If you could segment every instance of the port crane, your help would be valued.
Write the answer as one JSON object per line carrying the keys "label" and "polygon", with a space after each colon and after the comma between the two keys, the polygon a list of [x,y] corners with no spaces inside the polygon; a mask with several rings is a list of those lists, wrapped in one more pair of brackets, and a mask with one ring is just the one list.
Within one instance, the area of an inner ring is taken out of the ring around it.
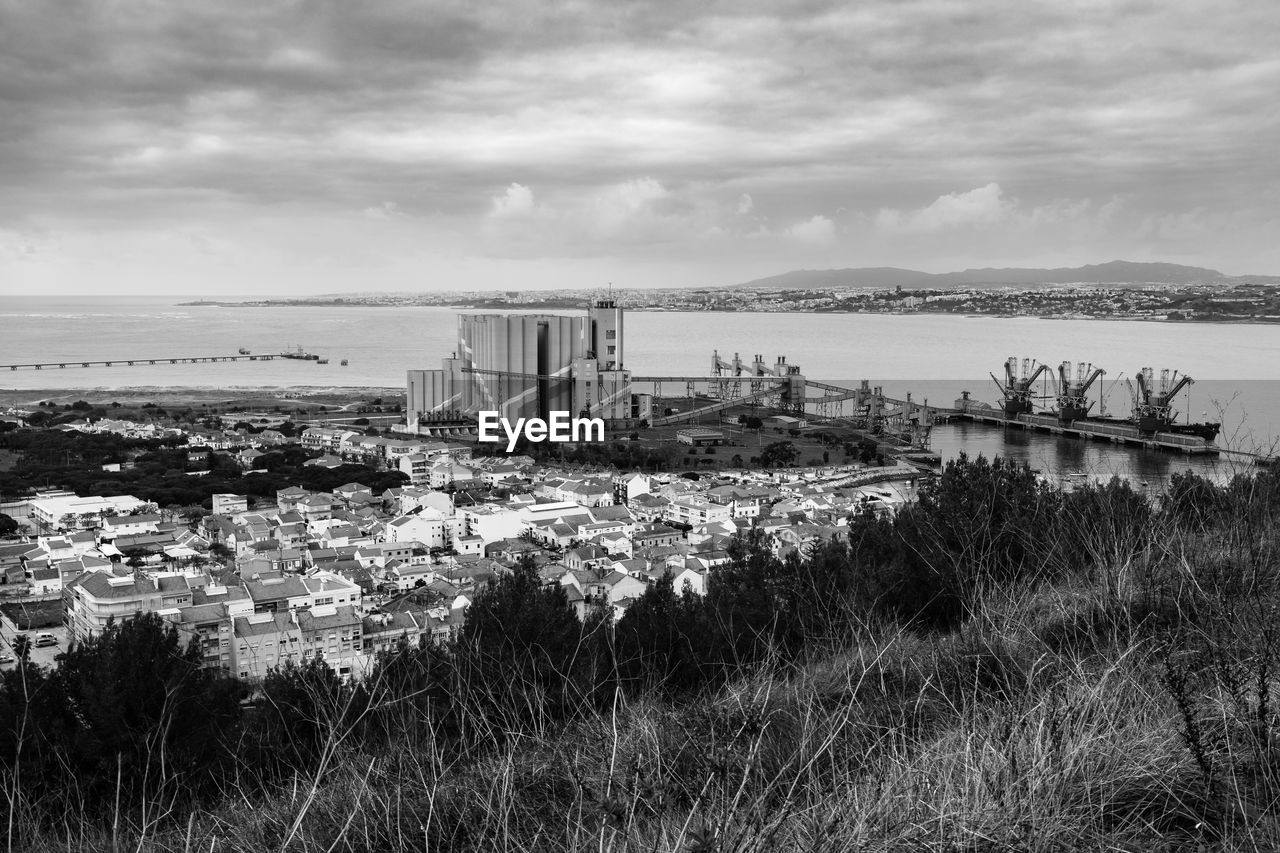
{"label": "port crane", "polygon": [[1131,386],[1134,401],[1133,416],[1135,422],[1141,432],[1152,432],[1167,429],[1175,423],[1176,415],[1172,406],[1177,394],[1195,381],[1187,375],[1178,376],[1177,371],[1170,372],[1167,368],[1161,371],[1158,386],[1151,367],[1143,367],[1136,376],[1136,390]]}
{"label": "port crane", "polygon": [[1078,363],[1073,376],[1071,361],[1064,361],[1058,366],[1059,383],[1059,392],[1057,398],[1059,420],[1067,423],[1087,418],[1093,404],[1087,397],[1088,391],[1097,380],[1106,373],[1102,368],[1094,368],[1092,364]]}
{"label": "port crane", "polygon": [[1004,364],[1005,379],[1003,383],[992,373],[992,378],[1000,388],[1004,398],[1004,410],[1006,417],[1015,418],[1020,414],[1033,412],[1033,384],[1049,367],[1045,364],[1036,364],[1036,360],[1024,358],[1021,362],[1021,374],[1019,375],[1019,360],[1011,355]]}

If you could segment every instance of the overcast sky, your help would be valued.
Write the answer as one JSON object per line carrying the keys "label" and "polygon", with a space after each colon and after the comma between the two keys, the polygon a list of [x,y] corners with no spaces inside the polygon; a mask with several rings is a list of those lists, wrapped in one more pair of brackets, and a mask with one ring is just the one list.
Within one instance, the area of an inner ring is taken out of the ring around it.
{"label": "overcast sky", "polygon": [[501,287],[726,285],[791,269],[891,265],[938,272],[974,266],[1069,266],[1115,259],[1172,261],[1239,273],[1280,273],[1280,5],[1258,0],[1045,3],[1015,0],[754,3],[516,2],[95,2],[0,0],[0,293],[169,292],[211,295]]}

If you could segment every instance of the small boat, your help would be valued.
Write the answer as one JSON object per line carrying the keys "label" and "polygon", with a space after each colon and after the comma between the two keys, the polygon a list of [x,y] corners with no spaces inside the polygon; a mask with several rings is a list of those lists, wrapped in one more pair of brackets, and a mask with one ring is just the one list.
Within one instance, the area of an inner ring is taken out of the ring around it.
{"label": "small boat", "polygon": [[251,353],[248,348],[241,347],[239,350],[239,355],[250,355]]}
{"label": "small boat", "polygon": [[317,364],[328,364],[330,359],[325,358],[317,358],[316,361]]}
{"label": "small boat", "polygon": [[341,366],[347,366],[348,364],[348,359],[343,358],[340,362]]}

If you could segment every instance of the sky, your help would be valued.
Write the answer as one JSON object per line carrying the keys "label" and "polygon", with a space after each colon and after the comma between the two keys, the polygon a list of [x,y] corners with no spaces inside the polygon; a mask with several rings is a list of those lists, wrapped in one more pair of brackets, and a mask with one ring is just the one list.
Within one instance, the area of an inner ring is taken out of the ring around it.
{"label": "sky", "polygon": [[209,296],[502,288],[724,286],[793,269],[893,266],[936,272],[986,266],[1071,266],[1119,259],[1205,265],[1229,274],[1280,274],[1280,5],[1252,0],[1205,3],[1176,0],[865,0],[781,2],[456,2],[75,0],[53,3],[0,0],[0,294],[155,293]]}

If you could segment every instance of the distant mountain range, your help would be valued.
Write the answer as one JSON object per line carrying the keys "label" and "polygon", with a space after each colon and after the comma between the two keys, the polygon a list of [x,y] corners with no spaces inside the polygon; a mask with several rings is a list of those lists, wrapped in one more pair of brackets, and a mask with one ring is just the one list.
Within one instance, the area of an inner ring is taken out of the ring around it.
{"label": "distant mountain range", "polygon": [[1172,284],[1256,282],[1269,284],[1280,283],[1280,276],[1227,276],[1217,270],[1166,263],[1117,261],[1071,268],[1040,269],[1032,268],[986,268],[936,274],[891,267],[879,267],[826,270],[799,270],[750,281],[737,286],[743,288],[810,289],[840,287],[880,287],[935,288],[1076,283],[1111,284],[1161,283]]}

